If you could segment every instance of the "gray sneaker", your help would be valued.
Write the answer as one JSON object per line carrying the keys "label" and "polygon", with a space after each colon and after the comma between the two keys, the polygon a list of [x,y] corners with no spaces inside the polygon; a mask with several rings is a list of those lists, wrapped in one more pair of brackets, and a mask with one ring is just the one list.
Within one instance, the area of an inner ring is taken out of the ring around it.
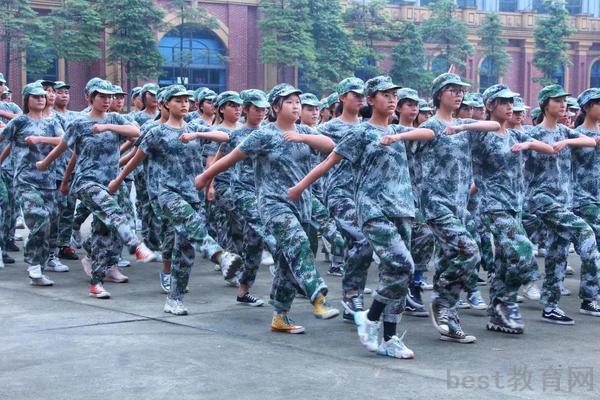
{"label": "gray sneaker", "polygon": [[40,278],[30,278],[30,284],[33,286],[51,286],[55,283],[54,282],[46,276],[42,274]]}
{"label": "gray sneaker", "polygon": [[493,314],[490,318],[490,320],[486,326],[487,330],[513,334],[522,334],[524,331],[524,324],[517,304],[508,304],[500,302],[493,307]]}
{"label": "gray sneaker", "polygon": [[187,308],[183,306],[183,304],[181,300],[176,300],[168,298],[167,299],[163,310],[164,310],[165,313],[170,313],[174,315],[186,315],[189,313],[188,312]]}
{"label": "gray sneaker", "polygon": [[233,278],[242,264],[242,260],[239,255],[225,251],[221,253],[220,261],[219,266],[220,264],[221,271],[225,280],[229,280]]}

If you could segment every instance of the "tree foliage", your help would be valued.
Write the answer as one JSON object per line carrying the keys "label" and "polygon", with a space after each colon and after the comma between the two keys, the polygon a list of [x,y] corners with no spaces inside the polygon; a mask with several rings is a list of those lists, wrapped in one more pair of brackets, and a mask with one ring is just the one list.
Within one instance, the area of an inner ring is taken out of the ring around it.
{"label": "tree foliage", "polygon": [[422,94],[428,94],[433,77],[431,72],[426,69],[427,58],[423,41],[417,25],[412,22],[407,22],[403,26],[400,32],[398,44],[392,49],[392,56],[393,64],[390,71],[390,75],[395,83],[404,87],[410,87],[418,91]]}
{"label": "tree foliage", "polygon": [[489,13],[484,17],[484,21],[478,31],[481,40],[480,44],[483,51],[484,56],[490,59],[497,70],[497,71],[500,76],[504,75],[511,60],[511,58],[506,49],[508,42],[507,40],[501,37],[502,29],[499,17],[496,13]]}

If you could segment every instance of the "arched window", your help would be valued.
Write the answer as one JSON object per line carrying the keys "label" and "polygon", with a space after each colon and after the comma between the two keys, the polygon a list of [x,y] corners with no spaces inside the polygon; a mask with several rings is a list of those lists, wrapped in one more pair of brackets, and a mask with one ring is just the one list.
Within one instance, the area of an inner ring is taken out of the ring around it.
{"label": "arched window", "polygon": [[558,85],[564,86],[565,74],[565,70],[564,66],[560,66],[557,70],[552,76]]}
{"label": "arched window", "polygon": [[442,55],[439,55],[432,60],[431,66],[431,70],[435,76],[447,72],[450,66],[446,56]]}
{"label": "arched window", "polygon": [[481,64],[479,75],[479,80],[480,92],[482,92],[489,87],[493,85],[498,83],[499,77],[498,68],[490,57],[486,57]]}
{"label": "arched window", "polygon": [[189,89],[195,89],[199,87],[207,87],[217,92],[225,91],[226,87],[227,66],[226,61],[226,50],[221,41],[210,31],[205,30],[191,24],[185,24],[170,31],[160,40],[159,49],[164,59],[162,73],[159,78],[159,85],[164,86],[177,83],[183,84]]}
{"label": "arched window", "polygon": [[599,88],[600,86],[600,60],[594,62],[591,69],[590,86],[591,87]]}
{"label": "arched window", "polygon": [[55,52],[46,49],[41,51],[32,48],[28,48],[26,54],[26,64],[27,76],[26,74],[27,83],[33,82],[37,80],[43,80],[56,81],[59,79],[58,74],[58,58]]}

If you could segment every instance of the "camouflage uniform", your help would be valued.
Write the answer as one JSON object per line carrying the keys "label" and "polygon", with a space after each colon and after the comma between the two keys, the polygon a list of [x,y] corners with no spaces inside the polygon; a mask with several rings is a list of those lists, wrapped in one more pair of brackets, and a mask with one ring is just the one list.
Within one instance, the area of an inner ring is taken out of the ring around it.
{"label": "camouflage uniform", "polygon": [[[342,288],[345,295],[355,293],[362,294],[366,283],[368,269],[371,263],[373,250],[366,237],[359,227],[356,206],[352,189],[354,184],[350,162],[346,160],[342,160],[333,167],[323,181],[325,200],[331,216],[335,219],[337,225],[345,240],[345,246],[344,275],[342,279]],[[318,132],[329,137],[337,144],[355,124],[346,123],[337,118],[317,127]]]}
{"label": "camouflage uniform", "polygon": [[[416,166],[417,180],[419,184],[419,200],[423,214],[435,237],[440,248],[436,256],[436,272],[434,278],[434,289],[440,304],[446,307],[454,307],[463,289],[467,288],[480,257],[477,245],[465,227],[468,190],[472,180],[471,157],[471,142],[473,133],[465,131],[450,135],[443,133],[447,124],[433,116],[420,127],[433,130],[435,135],[432,141],[420,143],[413,148]],[[455,120],[453,125],[475,122],[472,120]]]}
{"label": "camouflage uniform", "polygon": [[[311,170],[313,153],[309,145],[285,141],[282,131],[273,123],[269,123],[254,131],[244,139],[238,148],[252,159],[255,173],[255,180],[260,216],[268,231],[275,237],[277,249],[274,255],[279,267],[273,281],[270,302],[278,312],[289,310],[299,287],[312,302],[319,294],[327,295],[327,287],[315,266],[314,258],[311,252],[308,237],[302,225],[310,223],[311,215],[311,194],[308,190],[304,192],[299,202],[293,202],[287,198],[287,189],[298,183]],[[301,133],[311,133],[301,126],[295,128]]]}
{"label": "camouflage uniform", "polygon": [[[573,242],[577,253],[581,258],[581,275],[579,296],[584,300],[594,300],[598,291],[598,274],[600,270],[600,258],[594,232],[584,219],[576,215],[568,209],[572,199],[571,186],[571,149],[567,147],[557,155],[547,155],[532,153],[528,154],[525,166],[525,175],[527,186],[527,196],[529,209],[548,227],[550,244],[545,264],[546,273],[542,290],[542,302],[550,306],[556,305],[561,297],[559,283],[564,280],[569,244]],[[578,138],[580,134],[560,124],[557,130],[550,130],[538,125],[529,132],[532,138],[548,143],[552,143],[569,138]]]}
{"label": "camouflage uniform", "polygon": [[401,313],[403,312],[409,283],[414,272],[414,263],[409,249],[411,228],[415,213],[413,194],[404,143],[400,141],[388,146],[379,144],[381,139],[385,135],[402,133],[411,130],[395,124],[385,129],[365,121],[351,129],[337,145],[334,151],[348,160],[351,168],[359,226],[372,247],[381,260],[379,267],[379,284],[373,296],[375,300],[386,304],[383,316],[384,322],[399,322]]}
{"label": "camouflage uniform", "polygon": [[523,156],[521,152],[516,153],[511,150],[514,144],[533,141],[531,137],[516,130],[509,129],[506,134],[491,132],[474,137],[472,148],[472,155],[474,178],[481,201],[480,208],[481,218],[484,225],[492,234],[495,242],[496,258],[491,270],[490,309],[496,302],[515,303],[519,287],[533,281],[538,266],[533,257],[532,245],[520,220],[523,198],[523,174],[522,170]]}
{"label": "camouflage uniform", "polygon": [[26,224],[30,231],[28,240],[25,244],[24,253],[25,262],[31,265],[41,265],[43,269],[56,238],[51,236],[51,225],[56,217],[56,200],[55,193],[56,187],[53,169],[43,172],[37,171],[35,163],[45,158],[54,146],[47,144],[28,145],[25,140],[29,136],[59,137],[63,135],[63,129],[57,121],[52,119],[35,120],[25,115],[21,115],[11,120],[1,134],[4,140],[9,141],[13,146],[11,156],[14,162],[14,183]]}
{"label": "camouflage uniform", "polygon": [[195,255],[195,251],[192,243],[198,243],[203,245],[211,259],[224,250],[208,234],[205,222],[201,217],[199,213],[201,206],[197,192],[194,186],[193,177],[185,168],[193,163],[198,154],[194,149],[194,144],[185,144],[179,140],[181,134],[191,132],[188,126],[177,129],[163,124],[153,128],[143,137],[139,144],[139,150],[146,154],[148,163],[148,187],[157,192],[157,202],[164,216],[174,228],[174,242],[171,272],[171,288],[168,297],[175,300],[181,300],[188,282]]}
{"label": "camouflage uniform", "polygon": [[92,273],[91,284],[102,282],[107,268],[115,264],[118,259],[121,244],[118,238],[131,250],[140,243],[134,232],[131,228],[127,216],[117,201],[117,196],[113,196],[108,193],[107,184],[117,176],[119,171],[120,145],[120,134],[110,131],[95,134],[90,130],[96,123],[126,125],[130,124],[124,117],[116,113],[108,113],[103,119],[99,121],[84,115],[74,120],[69,126],[63,140],[72,149],[77,151],[77,162],[71,187],[71,191],[76,194],[80,201],[93,215],[91,242]]}
{"label": "camouflage uniform", "polygon": [[[12,153],[3,163],[1,167],[1,173],[7,192],[7,202],[4,211],[4,220],[0,220],[2,233],[0,235],[1,240],[0,245],[3,249],[5,246],[5,241],[12,241],[14,237],[16,228],[16,221],[17,217],[20,212],[20,208],[16,199],[16,191],[14,181],[13,157]],[[0,101],[0,109],[15,114],[22,114],[22,111],[18,105],[12,102]],[[9,145],[6,141],[0,144],[0,153]],[[0,116],[0,121],[6,124],[11,120]]]}

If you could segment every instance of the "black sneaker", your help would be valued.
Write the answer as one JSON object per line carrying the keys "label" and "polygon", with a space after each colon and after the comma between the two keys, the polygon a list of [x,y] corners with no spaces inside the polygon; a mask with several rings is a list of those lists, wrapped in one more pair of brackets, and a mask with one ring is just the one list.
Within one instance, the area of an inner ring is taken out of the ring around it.
{"label": "black sneaker", "polygon": [[421,283],[415,282],[413,282],[409,287],[409,292],[407,298],[408,301],[410,296],[410,302],[413,303],[413,302],[418,304],[422,306],[424,303],[422,299],[422,295],[423,289],[420,284]]}
{"label": "black sneaker", "polygon": [[457,309],[448,309],[448,333],[441,333],[440,340],[446,341],[450,341],[465,344],[469,343],[473,343],[476,341],[476,337],[472,335],[465,334],[460,325],[460,321],[458,315]]}
{"label": "black sneaker", "polygon": [[495,331],[512,334],[522,334],[524,330],[524,326],[518,306],[515,304],[507,304],[498,302],[493,309],[493,314],[490,318],[490,320],[486,326],[487,329],[491,331]]}
{"label": "black sneaker", "polygon": [[2,257],[4,264],[13,264],[15,263],[15,259],[11,257],[8,253],[4,252],[2,253]]}
{"label": "black sneaker", "polygon": [[335,276],[339,276],[339,277],[343,276],[344,271],[342,265],[336,264],[330,266],[327,272],[330,275]]}
{"label": "black sneaker", "polygon": [[4,250],[10,252],[19,252],[20,250],[18,246],[16,245],[14,241],[11,240],[6,242]]}
{"label": "black sneaker", "polygon": [[428,317],[429,315],[428,311],[427,311],[423,305],[416,307],[412,305],[407,302],[405,306],[405,308],[403,314],[416,317]]}
{"label": "black sneaker", "polygon": [[579,312],[586,315],[596,316],[596,317],[600,316],[600,308],[597,301],[590,301],[584,300],[581,304]]}
{"label": "black sneaker", "polygon": [[260,299],[254,296],[249,293],[246,293],[243,297],[237,296],[237,300],[236,300],[238,304],[254,307],[262,306],[264,304],[263,300]]}
{"label": "black sneaker", "polygon": [[557,306],[556,306],[547,312],[544,308],[542,315],[542,321],[550,323],[558,324],[563,325],[574,325],[574,320],[569,317]]}
{"label": "black sneaker", "polygon": [[421,290],[420,286],[413,285],[409,290],[406,299],[406,305],[404,310],[404,314],[411,316],[420,317],[426,317],[430,315],[425,308],[422,303],[421,294]]}
{"label": "black sneaker", "polygon": [[342,304],[344,309],[343,314],[343,321],[354,323],[354,312],[360,311],[364,311],[364,304],[362,295],[354,295],[353,297],[347,298],[342,299]]}

